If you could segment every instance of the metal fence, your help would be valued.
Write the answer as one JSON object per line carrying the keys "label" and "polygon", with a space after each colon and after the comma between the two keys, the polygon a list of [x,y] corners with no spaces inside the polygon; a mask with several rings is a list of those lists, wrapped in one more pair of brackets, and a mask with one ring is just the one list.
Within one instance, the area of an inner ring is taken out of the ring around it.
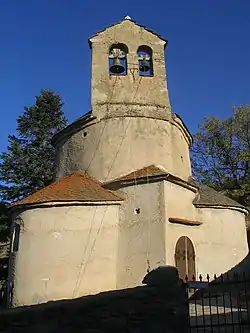
{"label": "metal fence", "polygon": [[212,332],[245,333],[250,332],[250,278],[244,273],[240,274],[229,274],[212,277],[208,276],[204,279],[200,276],[198,281],[194,279],[191,281],[186,281],[188,302],[189,306],[189,316],[190,332]]}

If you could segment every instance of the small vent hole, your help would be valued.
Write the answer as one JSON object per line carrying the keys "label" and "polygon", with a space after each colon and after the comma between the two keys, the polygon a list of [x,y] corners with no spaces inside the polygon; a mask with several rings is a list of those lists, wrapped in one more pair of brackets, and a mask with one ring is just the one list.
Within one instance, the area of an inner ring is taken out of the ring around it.
{"label": "small vent hole", "polygon": [[86,131],[85,133],[84,131],[83,136],[86,137],[88,133]]}
{"label": "small vent hole", "polygon": [[135,214],[140,214],[140,208],[136,208],[135,210]]}

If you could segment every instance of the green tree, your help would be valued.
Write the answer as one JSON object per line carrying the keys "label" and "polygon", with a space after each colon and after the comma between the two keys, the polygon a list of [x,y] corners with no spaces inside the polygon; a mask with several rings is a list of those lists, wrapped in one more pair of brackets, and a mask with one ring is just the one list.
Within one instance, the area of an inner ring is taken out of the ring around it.
{"label": "green tree", "polygon": [[0,154],[0,180],[2,184],[0,188],[0,197],[3,201],[12,202],[20,199],[51,183],[54,175],[54,160],[55,150],[51,143],[51,139],[54,134],[64,128],[67,122],[62,109],[63,103],[59,95],[49,89],[45,89],[36,97],[34,106],[25,107],[23,114],[18,117],[17,122],[17,135],[10,135],[8,139],[9,144],[6,152]]}
{"label": "green tree", "polygon": [[191,155],[194,175],[196,179],[220,191],[224,191],[225,194],[242,204],[249,207],[250,205],[250,105],[245,105],[233,109],[233,115],[225,119],[220,119],[216,117],[206,117],[203,124],[199,126],[199,130],[194,136],[194,143],[191,151]]}
{"label": "green tree", "polygon": [[7,242],[9,237],[10,231],[10,225],[8,217],[8,204],[4,202],[0,202],[0,244],[3,243]]}
{"label": "green tree", "polygon": [[2,286],[7,277],[8,267],[9,246],[10,226],[10,222],[8,218],[8,207],[7,203],[1,202],[0,205],[0,290]]}

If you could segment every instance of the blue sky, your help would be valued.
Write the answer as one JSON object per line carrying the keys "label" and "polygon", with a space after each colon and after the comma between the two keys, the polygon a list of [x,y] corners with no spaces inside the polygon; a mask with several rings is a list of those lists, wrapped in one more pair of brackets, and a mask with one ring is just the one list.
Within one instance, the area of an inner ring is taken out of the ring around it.
{"label": "blue sky", "polygon": [[88,47],[87,38],[97,31],[121,19],[126,15],[130,15],[133,20],[150,28],[164,36],[169,42],[166,50],[168,85],[173,111],[182,116],[190,131],[194,132],[204,116],[211,115],[225,117],[231,115],[231,105],[250,103],[249,79],[250,75],[250,2],[246,0],[171,0],[140,1],[130,0],[126,1],[80,0],[0,0],[0,93],[1,111],[0,134],[0,152],[6,149],[8,135],[15,132],[17,116],[23,112],[23,106],[34,104],[34,97],[43,88],[51,88],[62,95],[65,102],[65,112],[70,122],[82,115],[90,109],[90,84],[91,52]]}

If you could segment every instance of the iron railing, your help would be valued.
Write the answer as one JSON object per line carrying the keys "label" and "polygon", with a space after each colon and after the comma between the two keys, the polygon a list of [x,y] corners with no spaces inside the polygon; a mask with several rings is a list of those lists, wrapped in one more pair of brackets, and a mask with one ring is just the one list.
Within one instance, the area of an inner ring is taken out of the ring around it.
{"label": "iron railing", "polygon": [[201,275],[197,281],[194,277],[192,281],[186,280],[187,293],[189,309],[189,318],[190,332],[222,332],[245,333],[250,332],[250,278],[244,273],[240,274],[234,273],[236,274],[227,274],[219,276],[220,277],[214,276],[212,279],[208,274],[204,280]]}

